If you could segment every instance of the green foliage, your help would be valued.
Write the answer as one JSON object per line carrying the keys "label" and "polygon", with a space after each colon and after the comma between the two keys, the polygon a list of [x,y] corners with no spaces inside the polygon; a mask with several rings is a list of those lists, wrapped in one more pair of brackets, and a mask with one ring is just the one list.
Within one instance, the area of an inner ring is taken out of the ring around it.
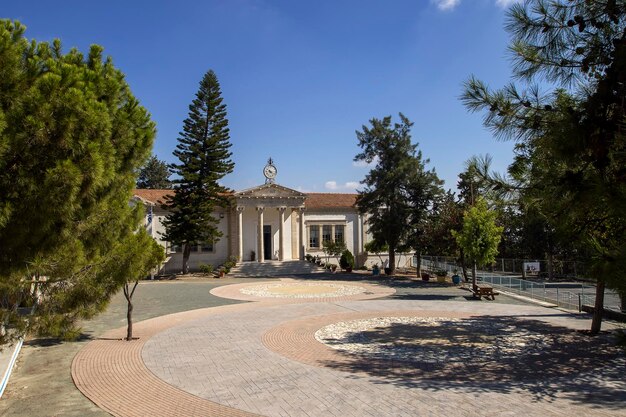
{"label": "green foliage", "polygon": [[336,242],[331,240],[327,240],[322,242],[322,248],[326,256],[328,262],[329,255],[334,257],[339,258],[344,250],[346,250],[346,246],[345,242],[341,241]]}
{"label": "green foliage", "polygon": [[213,271],[214,270],[214,266],[211,264],[203,264],[205,263],[199,265],[199,267],[200,271],[205,274],[211,274]]}
{"label": "green foliage", "polygon": [[488,265],[494,262],[498,250],[498,246],[503,228],[496,225],[496,213],[488,209],[486,201],[480,197],[476,202],[474,206],[468,208],[464,213],[463,224],[462,228],[460,232],[453,230],[451,232],[456,239],[458,244],[464,251],[466,255],[476,263],[480,265]]}
{"label": "green foliage", "polygon": [[381,120],[374,118],[370,120],[371,127],[363,126],[361,132],[356,132],[362,152],[356,155],[354,160],[376,164],[362,182],[366,186],[357,199],[357,206],[360,213],[368,215],[367,224],[374,241],[388,244],[389,263],[392,275],[395,268],[395,251],[410,245],[422,244],[423,230],[426,215],[436,195],[440,194],[442,182],[438,178],[433,170],[429,171],[424,168],[429,160],[423,160],[421,152],[417,150],[417,145],[411,142],[410,130],[413,124],[404,115],[400,114],[400,123],[393,123],[390,115]]}
{"label": "green foliage", "polygon": [[551,229],[575,244],[579,253],[586,254],[598,284],[592,332],[599,332],[605,283],[619,291],[626,288],[626,277],[623,266],[626,250],[623,236],[626,232],[626,184],[624,173],[626,162],[626,137],[623,132],[626,115],[626,65],[626,45],[624,34],[626,23],[626,9],[623,3],[612,0],[573,0],[568,2],[532,0],[512,7],[508,15],[508,29],[512,36],[511,49],[514,54],[514,76],[530,83],[547,80],[555,85],[553,91],[544,94],[532,83],[525,92],[512,85],[494,92],[477,79],[469,79],[462,99],[471,111],[486,110],[484,123],[500,137],[517,141],[515,162],[508,168],[513,181],[511,189],[520,190],[524,203],[537,208]]}
{"label": "green foliage", "polygon": [[364,248],[367,252],[372,253],[383,253],[388,251],[388,245],[382,242],[376,240],[372,240],[366,243],[365,242]]}
{"label": "green foliage", "polygon": [[148,189],[169,189],[171,186],[171,182],[169,179],[170,173],[167,164],[163,161],[159,160],[154,154],[141,169],[139,175],[137,182],[137,188]]}
{"label": "green foliage", "polygon": [[342,269],[353,268],[354,266],[354,257],[352,253],[347,249],[345,249],[342,253],[339,262],[339,264]]}
{"label": "green foliage", "polygon": [[218,79],[213,71],[209,70],[202,79],[196,96],[189,108],[188,118],[184,121],[183,126],[174,155],[179,159],[181,163],[170,165],[171,169],[178,177],[172,181],[176,192],[173,196],[167,197],[164,207],[169,212],[164,221],[166,232],[163,237],[166,241],[184,245],[183,254],[183,272],[188,273],[188,262],[191,246],[203,241],[217,242],[222,235],[218,228],[219,220],[213,214],[216,207],[227,207],[230,203],[226,194],[228,190],[219,184],[219,180],[233,171],[234,164],[231,160],[229,128]]}
{"label": "green foliage", "polygon": [[422,246],[424,249],[423,253],[427,253],[445,256],[456,256],[458,249],[456,241],[451,234],[451,230],[460,230],[462,226],[463,211],[463,207],[462,203],[457,201],[454,193],[449,191],[434,201],[431,211],[424,225],[424,232],[425,240]]}
{"label": "green foliage", "polygon": [[[111,295],[120,289],[127,277],[135,276],[138,266],[129,264],[125,253],[144,254],[150,252],[149,245],[139,248],[135,233],[143,216],[142,207],[129,205],[136,174],[148,156],[155,133],[155,127],[146,111],[132,94],[121,72],[114,67],[111,58],[103,59],[101,46],[93,45],[86,56],[75,49],[63,54],[60,41],[56,40],[51,44],[25,40],[24,25],[0,19],[0,180],[0,290],[0,308],[2,324],[11,329],[0,343],[24,330],[26,317],[16,314],[18,303],[38,305],[28,324],[35,333],[59,336],[76,334],[75,323],[77,319],[90,317],[105,307]],[[36,284],[38,291],[31,294],[29,281],[33,276],[42,278]]]}

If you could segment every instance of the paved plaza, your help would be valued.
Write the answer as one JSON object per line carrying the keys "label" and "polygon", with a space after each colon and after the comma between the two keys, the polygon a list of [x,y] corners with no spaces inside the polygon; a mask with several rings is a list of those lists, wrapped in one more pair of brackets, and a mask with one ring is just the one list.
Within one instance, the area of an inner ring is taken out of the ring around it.
{"label": "paved plaza", "polygon": [[[138,289],[136,340],[124,342],[123,303],[116,300],[100,320],[86,325],[92,332],[84,341],[50,347],[65,350],[66,359],[59,354],[46,358],[48,346],[26,345],[27,364],[23,359],[0,406],[0,415],[11,415],[228,416],[506,416],[626,416],[626,382],[622,379],[626,366],[623,351],[613,346],[608,334],[593,339],[576,330],[589,329],[589,317],[537,306],[502,295],[494,301],[472,300],[467,291],[454,287],[410,281],[369,281],[359,274],[327,276],[317,274],[308,278],[206,280],[202,282],[145,283]],[[50,384],[33,377],[29,362],[39,363]],[[55,394],[44,392],[48,385]]]}
{"label": "paved plaza", "polygon": [[286,279],[280,281],[247,283],[214,288],[212,294],[254,302],[184,312],[145,321],[135,327],[140,339],[131,343],[117,340],[124,335],[121,328],[82,348],[73,361],[72,374],[78,388],[96,404],[115,415],[408,416],[431,415],[577,415],[606,416],[625,415],[626,387],[623,381],[624,355],[605,341],[592,340],[576,330],[587,329],[588,321],[558,310],[526,305],[466,300],[394,299],[395,290],[385,285],[356,282],[301,281]]}

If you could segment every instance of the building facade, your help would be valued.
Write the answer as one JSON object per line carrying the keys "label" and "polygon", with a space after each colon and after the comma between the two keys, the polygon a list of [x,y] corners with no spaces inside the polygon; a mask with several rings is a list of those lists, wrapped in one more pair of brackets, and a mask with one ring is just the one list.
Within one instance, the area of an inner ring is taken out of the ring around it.
{"label": "building facade", "polygon": [[[217,209],[213,216],[220,219],[219,228],[223,236],[218,241],[200,243],[192,248],[189,265],[192,270],[203,264],[219,265],[232,256],[241,261],[263,262],[267,260],[287,261],[304,259],[306,254],[323,257],[322,242],[326,240],[343,241],[354,256],[357,267],[377,263],[378,257],[369,260],[363,246],[368,240],[364,216],[358,213],[355,205],[357,194],[323,193],[304,193],[270,182],[261,185],[232,193],[231,207]],[[166,249],[167,257],[165,272],[175,272],[180,270],[182,265],[182,248],[161,240],[164,232],[163,220],[167,213],[162,207],[166,196],[174,190],[136,189],[134,198],[146,206],[146,226],[150,234]]]}

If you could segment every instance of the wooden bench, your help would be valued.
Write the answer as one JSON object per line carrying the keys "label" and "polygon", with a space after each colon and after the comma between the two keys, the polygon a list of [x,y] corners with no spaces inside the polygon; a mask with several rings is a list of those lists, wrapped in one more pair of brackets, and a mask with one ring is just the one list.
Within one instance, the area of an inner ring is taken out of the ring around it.
{"label": "wooden bench", "polygon": [[485,296],[488,300],[491,296],[491,300],[495,300],[495,295],[499,295],[499,293],[494,291],[492,286],[486,285],[478,285],[472,289],[474,298],[478,298],[480,299]]}

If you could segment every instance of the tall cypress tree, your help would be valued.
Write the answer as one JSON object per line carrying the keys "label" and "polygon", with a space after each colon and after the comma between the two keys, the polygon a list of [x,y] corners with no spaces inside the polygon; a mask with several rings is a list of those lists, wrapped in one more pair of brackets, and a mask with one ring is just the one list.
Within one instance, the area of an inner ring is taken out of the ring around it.
{"label": "tall cypress tree", "polygon": [[175,193],[167,198],[164,206],[169,212],[164,222],[166,229],[164,240],[183,246],[183,273],[188,273],[188,261],[192,246],[202,242],[216,242],[222,235],[218,228],[219,219],[213,216],[214,208],[229,205],[228,190],[217,182],[233,170],[234,164],[231,159],[229,130],[226,115],[226,107],[221,96],[220,86],[216,74],[210,69],[201,80],[199,89],[189,108],[188,118],[184,120],[183,126],[174,155],[180,160],[180,164],[171,164],[170,168],[176,177],[173,181]]}

